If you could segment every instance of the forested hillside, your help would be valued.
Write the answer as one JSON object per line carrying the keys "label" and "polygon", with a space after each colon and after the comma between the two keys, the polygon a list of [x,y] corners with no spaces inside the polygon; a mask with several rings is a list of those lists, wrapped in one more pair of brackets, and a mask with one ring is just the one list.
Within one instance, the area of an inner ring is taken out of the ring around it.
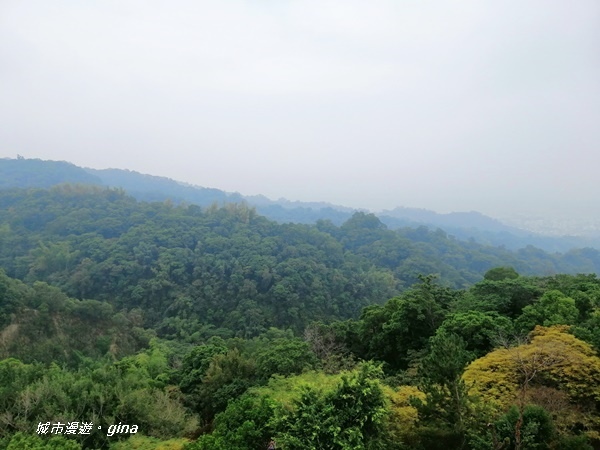
{"label": "forested hillside", "polygon": [[[117,169],[93,169],[79,167],[64,161],[48,161],[21,158],[17,159],[0,159],[0,188],[47,188],[61,184],[83,184],[122,189],[135,198],[142,201],[172,201],[177,204],[182,203],[208,207],[215,203],[246,203],[256,208],[257,213],[280,223],[293,223],[314,224],[320,220],[327,220],[339,226],[348,220],[356,210],[351,208],[320,202],[308,202],[290,201],[283,199],[271,200],[261,195],[245,196],[239,193],[229,193],[219,189],[188,185],[168,178],[143,174],[133,171]],[[443,229],[446,233],[466,242],[474,240],[480,244],[503,247],[515,251],[531,245],[552,252],[565,252],[574,248],[589,247],[600,248],[600,240],[592,236],[574,236],[552,237],[538,234],[505,225],[496,220],[476,212],[441,214],[422,209],[397,207],[393,210],[376,213],[381,221],[391,229],[414,228],[425,226],[432,230]]]}
{"label": "forested hillside", "polygon": [[[600,279],[600,254],[590,249],[552,255],[531,247],[515,252],[461,241],[424,227],[389,230],[373,214],[357,213],[339,227],[326,220],[313,225],[279,224],[264,218],[243,203],[205,208],[185,204],[139,202],[121,190],[65,184],[51,189],[8,189],[0,193],[0,448],[15,449],[265,449],[272,438],[280,449],[398,449],[600,449]],[[44,423],[65,425],[62,431],[35,433]],[[77,422],[76,433],[65,432]],[[81,434],[84,423],[94,427]]]}
{"label": "forested hillside", "polygon": [[290,327],[299,332],[311,321],[354,318],[364,306],[385,301],[415,282],[419,274],[439,274],[445,285],[461,288],[480,280],[485,272],[494,266],[514,266],[519,273],[544,275],[557,273],[598,272],[600,268],[600,253],[594,250],[574,251],[564,255],[550,255],[530,247],[516,253],[454,240],[441,231],[432,232],[424,228],[389,231],[374,215],[358,213],[340,227],[321,221],[315,226],[275,223],[257,215],[253,209],[240,204],[203,210],[195,206],[176,206],[169,203],[140,203],[121,191],[75,186],[63,186],[45,190],[0,190],[0,263],[8,275],[26,281],[44,281],[59,288],[72,298],[103,300],[118,309],[143,309],[146,326],[156,327],[164,336],[231,333],[244,337],[255,336],[272,326]]}
{"label": "forested hillside", "polygon": [[[17,449],[207,449],[264,449],[272,438],[281,449],[517,449],[588,449],[600,447],[600,358],[596,355],[600,344],[600,282],[595,275],[539,277],[522,277],[510,268],[488,270],[486,278],[466,291],[439,286],[433,277],[422,277],[416,286],[382,304],[365,308],[356,320],[310,324],[300,336],[273,328],[251,339],[215,337],[191,345],[178,339],[153,339],[153,332],[136,327],[136,313],[115,313],[103,303],[70,299],[40,281],[30,287],[17,280],[0,275],[0,300],[4,315],[1,335],[4,360],[0,360],[0,448]],[[36,429],[47,422],[53,427],[63,424],[64,430],[37,434]],[[66,430],[75,423],[80,429],[93,423],[93,430],[69,435]],[[115,432],[117,423],[136,427],[123,433]],[[63,350],[51,353],[63,333],[72,337],[59,342]]]}
{"label": "forested hillside", "polygon": [[19,187],[24,188],[38,187],[39,188],[48,188],[61,183],[76,183],[95,184],[99,185],[102,183],[101,179],[72,164],[62,161],[45,161],[37,159],[26,159],[21,157],[17,159],[12,159],[4,158],[0,159],[0,188],[3,189]]}

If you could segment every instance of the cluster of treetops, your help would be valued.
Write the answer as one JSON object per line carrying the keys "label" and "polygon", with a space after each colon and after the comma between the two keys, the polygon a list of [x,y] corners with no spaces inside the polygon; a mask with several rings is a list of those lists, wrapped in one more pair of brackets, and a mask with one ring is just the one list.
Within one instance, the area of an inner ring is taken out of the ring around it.
{"label": "cluster of treetops", "polygon": [[[68,186],[46,190],[0,190],[0,449],[222,450],[265,449],[273,439],[279,449],[502,450],[548,449],[581,450],[600,448],[600,284],[595,274],[547,274],[563,264],[571,270],[583,261],[596,266],[599,256],[591,249],[554,256],[530,248],[519,253],[455,241],[438,230],[386,230],[374,216],[359,213],[339,228],[324,221],[315,226],[272,223],[241,204],[208,208],[137,202],[119,191]],[[36,435],[39,422],[94,422],[90,435]],[[138,433],[107,436],[106,429],[118,423],[138,426]]]}

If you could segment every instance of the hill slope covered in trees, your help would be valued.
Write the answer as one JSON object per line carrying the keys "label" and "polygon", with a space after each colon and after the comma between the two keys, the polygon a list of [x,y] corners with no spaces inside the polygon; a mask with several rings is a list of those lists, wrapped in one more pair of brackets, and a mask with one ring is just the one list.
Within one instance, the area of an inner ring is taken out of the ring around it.
{"label": "hill slope covered in trees", "polygon": [[[92,169],[79,167],[67,162],[20,159],[0,159],[0,188],[24,188],[39,187],[46,188],[63,183],[76,183],[124,189],[138,200],[147,201],[159,201],[170,200],[176,203],[186,203],[206,207],[216,203],[220,204],[245,202],[254,207],[262,215],[281,224],[286,222],[313,224],[320,220],[329,220],[339,226],[352,216],[354,209],[322,202],[308,202],[290,201],[283,199],[271,200],[263,196],[247,196],[237,193],[229,193],[218,189],[194,186],[163,177],[147,175],[132,171],[119,169]],[[562,237],[549,237],[512,227],[476,212],[458,212],[443,214],[416,208],[398,208],[377,213],[380,220],[392,229],[425,226],[433,230],[439,228],[463,241],[474,240],[485,245],[502,246],[512,250],[517,250],[531,245],[552,252],[564,252],[576,247],[589,247],[600,248],[600,240],[593,237],[566,236]]]}
{"label": "hill slope covered in trees", "polygon": [[[322,220],[313,225],[275,223],[242,203],[202,208],[194,205],[138,201],[121,190],[79,185],[63,185],[46,189],[0,189],[0,449],[101,449],[120,450],[173,448],[179,450],[264,449],[272,437],[281,449],[340,448],[408,450],[526,448],[587,450],[600,447],[600,358],[596,355],[600,345],[600,254],[591,248],[553,255],[531,247],[515,252],[459,240],[424,227],[389,230],[375,215],[357,212],[340,226]],[[36,428],[43,424],[94,424],[90,434],[36,433]],[[113,433],[118,423],[136,426],[136,432]]]}
{"label": "hill slope covered in trees", "polygon": [[[114,314],[100,303],[70,299],[41,281],[31,287],[0,273],[0,307],[10,310],[0,326],[1,343],[5,344],[21,335],[19,348],[4,345],[5,359],[0,361],[0,449],[158,449],[201,450],[217,449],[262,450],[273,437],[281,449],[345,448],[405,450],[529,448],[590,450],[600,445],[600,413],[596,401],[600,392],[600,333],[600,280],[594,275],[539,277],[523,277],[507,267],[489,270],[484,280],[465,290],[440,286],[432,276],[422,277],[418,284],[381,305],[368,306],[355,320],[309,324],[301,336],[274,328],[250,339],[212,337],[192,345],[179,339],[152,339],[153,331],[135,328],[135,313]],[[47,355],[35,350],[52,349],[57,332],[65,332],[76,322],[88,327],[88,335],[76,342],[64,341],[63,351]],[[36,426],[45,423],[94,424],[90,434],[35,433]],[[114,354],[112,346],[128,335],[146,336],[140,347],[124,347],[121,355]],[[112,434],[110,426],[119,423],[136,425],[135,433]],[[39,317],[40,321],[15,332],[27,316]],[[53,323],[51,334],[39,334],[47,322]]]}
{"label": "hill slope covered in trees", "polygon": [[64,186],[45,190],[0,190],[0,263],[9,276],[29,281],[46,281],[75,298],[105,301],[117,308],[142,308],[148,325],[162,329],[165,334],[199,332],[203,326],[234,330],[244,336],[254,335],[274,326],[285,326],[300,330],[313,320],[343,319],[355,316],[365,306],[383,301],[415,282],[418,274],[435,273],[450,287],[465,287],[479,280],[488,269],[497,266],[513,266],[522,274],[597,273],[600,269],[600,253],[594,250],[581,250],[551,255],[530,247],[516,252],[459,241],[440,231],[432,232],[425,228],[389,230],[373,215],[357,213],[340,227],[321,221],[313,226],[297,224],[278,224],[258,215],[253,209],[241,204],[203,210],[195,206],[139,202],[119,191],[79,186]]}

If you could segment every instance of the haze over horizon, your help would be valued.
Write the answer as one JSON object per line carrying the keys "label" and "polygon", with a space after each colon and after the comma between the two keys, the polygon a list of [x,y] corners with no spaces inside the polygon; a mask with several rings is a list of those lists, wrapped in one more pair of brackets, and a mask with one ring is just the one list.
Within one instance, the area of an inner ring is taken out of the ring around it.
{"label": "haze over horizon", "polygon": [[574,3],[510,0],[502,2],[468,0],[464,2],[326,1],[259,1],[91,2],[6,0],[0,6],[0,156],[65,160],[84,167],[127,169],[246,195],[261,194],[273,199],[319,201],[376,211],[400,206],[424,208],[439,212],[478,211],[496,218],[522,214],[544,217],[575,216],[600,220],[600,205],[597,201],[600,131],[600,3],[590,0]]}

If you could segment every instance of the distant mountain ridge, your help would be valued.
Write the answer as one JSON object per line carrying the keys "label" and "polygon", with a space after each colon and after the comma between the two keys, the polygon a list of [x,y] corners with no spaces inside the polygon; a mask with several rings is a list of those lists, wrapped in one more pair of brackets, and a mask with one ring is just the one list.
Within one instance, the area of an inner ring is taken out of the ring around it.
{"label": "distant mountain ridge", "polygon": [[35,187],[47,188],[57,184],[66,183],[73,183],[102,185],[102,180],[98,177],[80,167],[64,161],[46,161],[38,159],[30,159],[20,158],[16,159],[2,158],[0,161],[0,189],[16,187],[26,188]]}
{"label": "distant mountain ridge", "polygon": [[[246,202],[261,214],[278,222],[315,223],[320,220],[328,220],[339,226],[351,217],[357,209],[321,202],[303,202],[284,199],[272,200],[262,195],[246,196],[217,189],[197,186],[163,177],[150,175],[123,169],[99,169],[83,168],[64,161],[45,161],[37,159],[5,159],[0,159],[0,189],[16,187],[24,188],[37,187],[45,188],[64,183],[86,184],[123,189],[140,201],[164,201],[168,199],[178,203],[185,202],[205,207],[215,204]],[[440,214],[426,209],[399,207],[392,209],[375,213],[385,225],[392,229],[423,226],[434,229],[439,228],[461,240],[473,240],[487,245],[502,246],[514,250],[531,245],[553,252],[564,252],[576,247],[600,247],[600,239],[573,237],[548,237],[507,225],[498,220],[475,211]]]}
{"label": "distant mountain ridge", "polygon": [[379,213],[380,216],[386,216],[409,220],[420,223],[425,223],[438,224],[439,226],[458,227],[464,227],[466,226],[500,232],[506,231],[516,233],[527,233],[523,230],[509,226],[496,219],[486,216],[481,213],[476,211],[464,212],[454,212],[443,214],[437,213],[433,211],[424,209],[401,207],[397,207],[392,210],[384,210]]}

